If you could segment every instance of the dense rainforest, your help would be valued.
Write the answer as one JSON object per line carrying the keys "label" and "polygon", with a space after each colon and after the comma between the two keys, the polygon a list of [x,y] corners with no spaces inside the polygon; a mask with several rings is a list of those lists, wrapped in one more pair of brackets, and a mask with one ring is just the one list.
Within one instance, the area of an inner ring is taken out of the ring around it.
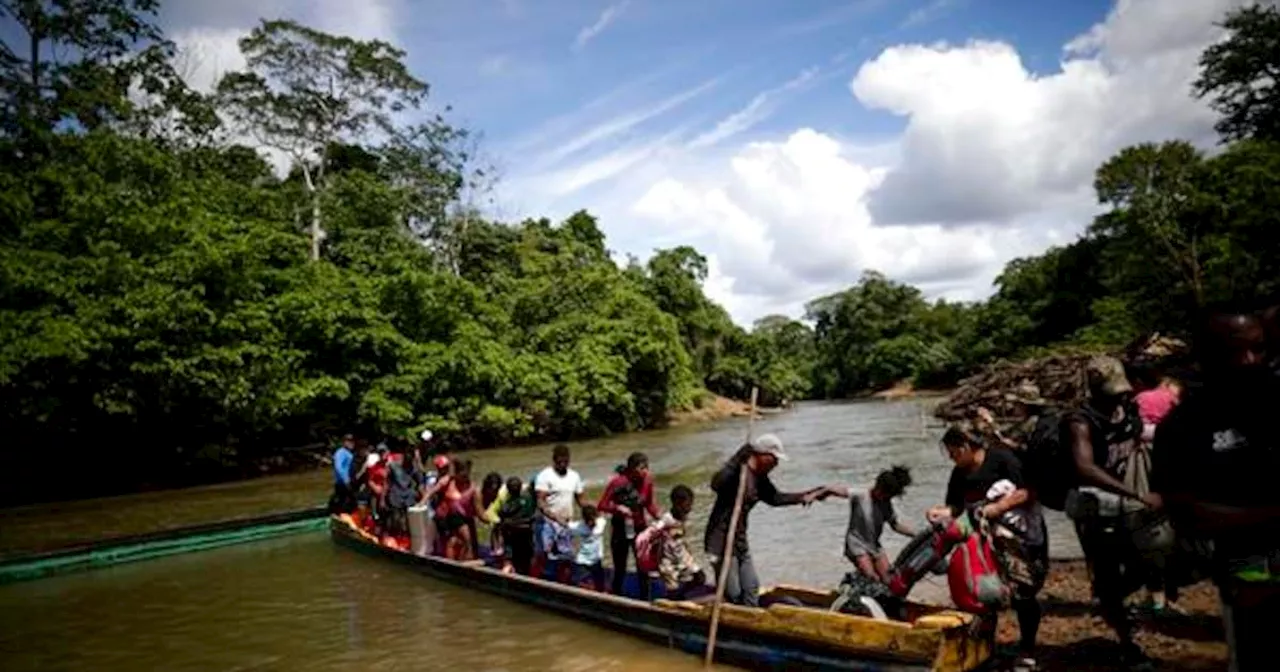
{"label": "dense rainforest", "polygon": [[428,86],[405,66],[405,53],[390,44],[327,34],[287,21],[264,21],[240,42],[247,68],[223,75],[212,94],[193,91],[174,68],[174,47],[155,23],[157,0],[2,0],[0,14],[21,28],[22,43],[5,43],[0,58],[3,109],[0,136],[0,403],[8,450],[27,455],[3,498],[12,501],[48,484],[50,462],[74,465],[62,487],[81,493],[206,477],[349,429],[399,434],[428,426],[453,447],[581,437],[660,426],[672,411],[705,403],[710,393],[743,399],[757,385],[767,405],[790,399],[847,397],[908,379],[940,387],[997,358],[1072,344],[1116,345],[1148,330],[1178,331],[1196,305],[1226,296],[1274,294],[1280,284],[1280,13],[1275,7],[1241,9],[1224,19],[1230,37],[1205,51],[1193,92],[1219,111],[1222,146],[1207,153],[1179,140],[1125,149],[1098,168],[1095,187],[1103,212],[1074,243],[1009,263],[988,300],[977,303],[930,301],[919,290],[869,270],[846,290],[810,301],[801,319],[771,315],[744,329],[702,292],[707,260],[691,247],[656,250],[649,259],[615,263],[597,220],[584,210],[563,221],[494,222],[468,203],[487,177],[473,157],[473,136],[428,102]]}

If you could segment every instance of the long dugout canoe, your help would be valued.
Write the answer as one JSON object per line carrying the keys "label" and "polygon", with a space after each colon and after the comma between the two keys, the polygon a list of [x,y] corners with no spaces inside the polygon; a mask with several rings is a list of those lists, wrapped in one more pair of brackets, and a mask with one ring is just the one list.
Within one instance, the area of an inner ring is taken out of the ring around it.
{"label": "long dugout canoe", "polygon": [[211,523],[114,538],[0,560],[0,584],[29,580],[204,550],[324,529],[328,514],[327,506],[309,508],[257,516],[232,519]]}
{"label": "long dugout canoe", "polygon": [[[965,672],[987,668],[994,653],[994,620],[929,605],[910,604],[908,622],[886,621],[828,611],[837,594],[798,586],[776,586],[761,590],[762,603],[773,603],[763,609],[724,604],[716,644],[717,661],[749,669],[882,672]],[[699,656],[705,652],[711,607],[708,601],[674,601],[663,599],[646,602],[503,572],[487,567],[482,560],[462,563],[438,557],[423,557],[383,545],[339,518],[330,520],[331,537],[338,545],[374,557],[395,562],[429,576],[486,592],[667,645]]]}

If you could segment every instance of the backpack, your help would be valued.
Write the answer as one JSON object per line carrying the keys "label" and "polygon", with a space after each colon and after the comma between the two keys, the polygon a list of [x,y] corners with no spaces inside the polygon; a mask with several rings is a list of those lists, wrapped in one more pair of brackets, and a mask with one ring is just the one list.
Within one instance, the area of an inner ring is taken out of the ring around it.
{"label": "backpack", "polygon": [[952,553],[948,568],[948,583],[952,599],[958,609],[975,614],[984,614],[1001,609],[1009,604],[1011,592],[1001,575],[990,541],[985,534],[975,533],[966,538]]}
{"label": "backpack", "polygon": [[1019,456],[1023,465],[1025,478],[1030,487],[1035,491],[1037,499],[1043,506],[1058,511],[1065,510],[1067,492],[1078,484],[1071,449],[1064,437],[1066,429],[1065,422],[1070,416],[1083,417],[1089,424],[1093,432],[1103,432],[1103,425],[1096,413],[1085,407],[1075,411],[1052,411],[1039,417],[1026,442],[1024,449]]}
{"label": "backpack", "polygon": [[956,545],[972,536],[976,529],[971,517],[965,514],[945,524],[935,524],[918,534],[898,555],[890,569],[889,591],[894,597],[905,598],[911,590],[927,573],[935,571],[942,573],[939,568],[945,568],[948,555]]}

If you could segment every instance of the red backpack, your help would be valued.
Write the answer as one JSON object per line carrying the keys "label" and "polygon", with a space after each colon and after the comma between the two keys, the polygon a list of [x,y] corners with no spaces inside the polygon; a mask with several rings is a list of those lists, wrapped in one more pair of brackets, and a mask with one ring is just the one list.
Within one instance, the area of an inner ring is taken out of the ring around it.
{"label": "red backpack", "polygon": [[953,601],[960,610],[981,615],[1002,608],[1009,604],[1010,590],[1002,578],[990,541],[984,534],[976,533],[967,537],[952,553],[948,568],[948,583]]}

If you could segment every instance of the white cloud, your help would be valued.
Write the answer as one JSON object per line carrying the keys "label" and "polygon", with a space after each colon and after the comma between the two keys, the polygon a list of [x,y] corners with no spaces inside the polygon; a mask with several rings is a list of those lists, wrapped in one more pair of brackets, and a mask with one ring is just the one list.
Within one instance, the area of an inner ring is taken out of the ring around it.
{"label": "white cloud", "polygon": [[556,163],[585,149],[624,133],[643,123],[673,110],[708,91],[718,83],[718,79],[712,79],[653,104],[621,115],[599,124],[560,142],[552,149],[538,159],[545,163]]}
{"label": "white cloud", "polygon": [[902,28],[917,26],[937,20],[958,6],[962,0],[932,0],[910,12],[902,24]]}
{"label": "white cloud", "polygon": [[581,50],[593,39],[603,32],[618,19],[629,4],[629,0],[623,0],[610,5],[603,10],[594,23],[582,28],[577,35],[574,42],[574,50]]}
{"label": "white cloud", "polygon": [[[982,299],[1007,260],[1072,240],[1096,211],[1091,186],[1094,169],[1127,143],[1180,137],[1204,144],[1213,143],[1211,111],[1188,94],[1200,51],[1220,34],[1214,24],[1236,0],[1120,0],[1106,19],[1066,45],[1060,70],[1046,75],[1030,73],[1012,45],[981,40],[962,45],[905,45],[889,48],[862,66],[849,86],[862,105],[905,118],[906,130],[893,143],[852,143],[820,129],[799,129],[786,136],[725,148],[738,122],[728,117],[692,143],[654,139],[643,156],[632,155],[624,168],[579,190],[572,166],[549,178],[561,187],[543,184],[520,195],[550,210],[588,207],[601,216],[612,245],[644,257],[656,246],[694,244],[713,262],[706,290],[744,324],[772,311],[798,314],[804,301],[855,282],[864,270],[873,269],[922,287],[929,295],[960,299]],[[600,156],[585,156],[579,166],[590,166]],[[738,114],[748,121],[753,113],[750,104]]]}
{"label": "white cloud", "polygon": [[757,94],[747,105],[720,121],[714,128],[694,138],[688,145],[689,149],[697,149],[714,145],[739,134],[762,122],[772,114],[778,98],[804,86],[813,80],[820,71],[816,68],[809,68],[780,86]]}
{"label": "white cloud", "polygon": [[907,118],[907,127],[902,139],[903,159],[869,201],[872,213],[880,224],[1004,222],[1087,192],[1096,165],[1125,145],[1180,136],[1202,144],[1212,143],[1210,110],[1189,96],[1199,54],[1221,31],[1213,24],[1235,0],[1121,0],[1105,20],[1068,45],[1059,72],[1042,77],[1028,71],[1014,48],[1004,43],[978,41],[961,46],[896,46],[863,65],[850,86],[864,106]]}

